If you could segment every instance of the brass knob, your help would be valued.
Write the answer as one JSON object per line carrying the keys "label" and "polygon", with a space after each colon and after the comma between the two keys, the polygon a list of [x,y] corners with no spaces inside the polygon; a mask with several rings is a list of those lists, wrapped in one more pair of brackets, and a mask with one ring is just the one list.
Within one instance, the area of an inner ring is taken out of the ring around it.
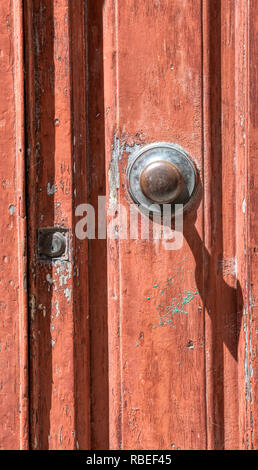
{"label": "brass knob", "polygon": [[183,179],[181,174],[177,167],[171,162],[163,160],[158,160],[148,164],[141,173],[140,178],[140,186],[143,193],[148,199],[155,203],[164,204],[173,202],[181,194],[183,183]]}

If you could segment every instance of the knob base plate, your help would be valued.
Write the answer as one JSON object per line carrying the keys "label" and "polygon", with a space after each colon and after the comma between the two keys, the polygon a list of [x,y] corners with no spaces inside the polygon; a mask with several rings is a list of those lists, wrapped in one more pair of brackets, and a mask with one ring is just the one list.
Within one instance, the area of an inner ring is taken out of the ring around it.
{"label": "knob base plate", "polygon": [[136,204],[153,213],[161,213],[161,205],[147,198],[141,187],[141,175],[144,170],[149,165],[156,162],[168,162],[173,164],[178,170],[182,178],[182,186],[180,194],[175,198],[171,204],[172,213],[174,212],[176,204],[182,204],[185,211],[195,193],[197,182],[197,171],[194,164],[184,150],[179,146],[175,144],[163,142],[158,142],[143,147],[134,154],[130,160],[127,170],[128,189],[131,197]]}

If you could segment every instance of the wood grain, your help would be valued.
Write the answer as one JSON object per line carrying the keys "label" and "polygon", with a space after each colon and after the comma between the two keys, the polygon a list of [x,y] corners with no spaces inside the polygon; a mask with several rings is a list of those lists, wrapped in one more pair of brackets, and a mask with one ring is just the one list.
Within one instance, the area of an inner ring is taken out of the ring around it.
{"label": "wood grain", "polygon": [[248,448],[254,449],[258,449],[258,418],[257,407],[258,385],[257,381],[258,353],[258,343],[257,336],[258,332],[257,321],[257,300],[258,292],[257,287],[258,265],[257,259],[258,225],[256,211],[257,206],[258,190],[257,177],[258,179],[257,160],[257,147],[258,117],[257,105],[258,95],[258,80],[257,67],[258,45],[258,23],[257,6],[255,1],[251,0],[249,7],[249,70],[249,85],[248,94],[249,106],[248,110],[249,120],[249,126],[247,132],[249,157],[248,162],[248,178],[249,224],[250,222],[249,237],[247,247],[249,251],[249,294],[250,304],[249,308],[250,320],[250,348],[249,355],[250,359],[249,370],[250,383],[249,387],[250,393],[250,427],[248,444]]}
{"label": "wood grain", "polygon": [[[0,103],[1,159],[0,165],[1,205],[0,314],[0,449],[6,449],[183,449],[257,449],[257,276],[258,230],[256,213],[257,199],[257,6],[255,0],[87,0],[7,0],[0,5],[0,54],[2,95]],[[200,176],[198,197],[184,219],[184,239],[182,248],[174,252],[163,241],[154,239],[152,220],[149,239],[119,238],[118,205],[122,203],[128,211],[132,201],[127,190],[126,169],[133,152],[148,143],[166,141],[181,145],[195,162]],[[98,213],[98,195],[107,197],[107,224],[116,225],[116,238],[80,240],[75,236],[75,209],[79,204],[90,202]],[[38,228],[66,227],[69,231],[69,260],[44,262],[39,259],[37,249]]]}
{"label": "wood grain", "polygon": [[[118,240],[108,242],[108,274],[110,413],[110,444],[112,448],[188,448],[229,449],[254,447],[256,415],[253,398],[255,380],[253,376],[256,356],[255,330],[255,250],[251,251],[250,233],[256,233],[250,203],[255,204],[255,195],[250,198],[249,191],[255,191],[255,165],[250,158],[254,155],[256,68],[254,64],[255,22],[254,4],[227,0],[195,2],[135,2],[127,0],[122,7],[119,2],[107,2],[104,12],[104,61],[106,121],[106,172],[111,204],[120,203],[129,204],[125,175],[127,160],[136,148],[150,142],[167,140],[182,145],[194,159],[200,171],[203,188],[203,203],[184,219],[184,246],[180,252],[167,252],[159,242]],[[162,291],[166,303],[192,288],[198,294],[187,308],[187,316],[175,316],[173,328],[158,322]],[[181,281],[164,290],[164,283],[176,274]],[[119,178],[111,172],[115,169],[119,169]]]}
{"label": "wood grain", "polygon": [[[86,449],[90,447],[89,360],[88,272],[88,243],[75,238],[74,228],[76,221],[74,210],[78,204],[87,202],[86,131],[86,53],[84,5],[82,1],[76,2],[76,6],[67,0],[41,1],[27,0],[25,4],[27,120],[28,192],[30,279],[30,371],[31,448],[36,449]],[[37,229],[43,227],[66,227],[69,231],[69,257],[68,261],[42,262],[37,258]]]}
{"label": "wood grain", "polygon": [[[196,211],[196,228],[193,235],[193,220],[185,222],[186,239],[180,251],[166,251],[161,241],[145,240],[108,240],[108,290],[109,338],[110,421],[110,448],[135,449],[168,449],[187,448],[198,449],[206,447],[205,403],[205,355],[203,298],[199,295],[195,277],[196,263],[202,280],[202,213],[201,207]],[[110,174],[115,158],[119,167],[120,183],[118,188],[112,188],[112,178],[108,178],[109,193],[116,194],[117,200],[128,207],[130,201],[126,188],[125,172],[129,154],[136,146],[156,141],[166,141],[178,143],[194,158],[200,169],[202,161],[202,85],[201,2],[186,1],[182,2],[137,2],[126,0],[122,6],[120,2],[106,2],[104,14],[104,45],[105,107],[109,110],[106,119],[106,174]],[[187,304],[186,312],[174,316],[170,324],[162,324],[160,304],[170,305],[172,298],[183,299],[192,292],[192,301]]]}
{"label": "wood grain", "polygon": [[1,316],[0,337],[0,449],[27,449],[29,440],[28,417],[28,345],[26,267],[26,224],[25,201],[24,122],[23,37],[22,2],[17,0],[1,2],[0,11],[0,62],[1,72],[0,76],[1,86],[0,114],[1,154],[0,170],[1,192],[1,209],[0,214],[1,232],[0,243],[1,251],[0,274],[0,312]]}

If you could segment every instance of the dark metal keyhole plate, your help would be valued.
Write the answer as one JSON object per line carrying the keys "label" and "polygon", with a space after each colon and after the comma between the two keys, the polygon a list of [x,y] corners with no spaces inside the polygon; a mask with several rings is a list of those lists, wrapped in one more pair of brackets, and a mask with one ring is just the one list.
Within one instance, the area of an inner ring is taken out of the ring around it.
{"label": "dark metal keyhole plate", "polygon": [[64,228],[54,227],[52,228],[42,228],[38,229],[38,259],[43,261],[62,260],[68,260],[68,229]]}
{"label": "dark metal keyhole plate", "polygon": [[160,213],[161,209],[160,204],[171,204],[172,212],[174,212],[175,204],[182,204],[185,210],[194,194],[197,186],[197,171],[193,163],[185,151],[179,145],[168,143],[158,142],[146,146],[142,148],[131,157],[127,170],[128,189],[131,197],[135,203],[145,209],[154,213]]}

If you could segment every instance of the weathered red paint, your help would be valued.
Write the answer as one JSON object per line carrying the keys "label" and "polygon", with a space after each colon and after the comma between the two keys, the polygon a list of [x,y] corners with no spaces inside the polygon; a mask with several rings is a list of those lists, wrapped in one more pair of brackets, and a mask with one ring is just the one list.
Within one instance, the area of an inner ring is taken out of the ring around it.
{"label": "weathered red paint", "polygon": [[[88,255],[87,240],[81,242],[76,239],[74,231],[75,219],[74,209],[78,204],[87,202],[86,129],[86,103],[84,7],[82,0],[75,3],[67,0],[41,1],[26,0],[24,13],[25,17],[26,85],[28,184],[29,258],[30,334],[30,440],[32,449],[78,449],[90,447],[89,356],[88,273]],[[63,226],[69,229],[69,261],[41,262],[37,259],[37,228]]]}
{"label": "weathered red paint", "polygon": [[[136,146],[155,141],[171,141],[182,145],[195,160],[200,171],[203,189],[202,202],[194,212],[186,216],[184,228],[185,242],[181,252],[166,252],[158,242],[118,241],[109,243],[108,260],[109,291],[110,445],[115,448],[171,448],[212,449],[255,448],[257,444],[254,403],[252,396],[255,381],[252,377],[257,349],[253,308],[255,301],[247,292],[252,283],[246,274],[254,269],[254,253],[251,259],[244,254],[250,252],[249,225],[254,231],[254,222],[250,220],[248,191],[252,188],[247,151],[247,139],[252,137],[249,121],[249,91],[255,90],[256,77],[249,85],[247,68],[252,66],[252,74],[256,76],[255,68],[251,60],[253,56],[255,23],[249,19],[257,17],[253,3],[225,1],[135,2],[129,0],[122,3],[106,2],[104,11],[105,101],[108,112],[106,119],[106,174],[112,167],[112,159],[116,158],[120,169],[120,187],[112,187],[114,178],[109,179],[109,192],[125,204],[129,202],[124,175],[129,152]],[[154,288],[178,272],[180,266],[182,279],[166,291],[166,302],[192,289],[199,293],[187,307],[188,315],[175,317],[174,329],[164,326],[152,329],[160,300]],[[114,144],[119,145],[119,153],[113,152]]]}
{"label": "weathered red paint", "polygon": [[[1,211],[0,314],[0,448],[67,449],[257,449],[257,260],[257,224],[255,211],[257,198],[257,10],[255,0],[138,0],[75,0],[8,0],[0,6],[0,38],[1,88],[5,90],[0,100],[1,146],[0,176],[2,188]],[[126,183],[127,160],[137,147],[156,141],[168,141],[181,145],[195,161],[200,174],[199,196],[184,220],[184,244],[181,250],[169,252],[159,240],[78,240],[75,236],[75,207],[90,201],[97,210],[98,196],[107,194],[107,206],[114,211],[118,201],[127,207],[131,202]],[[69,229],[70,260],[51,264],[37,259],[37,228],[63,226]],[[28,340],[30,344],[30,394],[28,398]],[[28,259],[28,300],[26,286],[27,255]],[[173,311],[173,298],[177,303],[177,312]]]}
{"label": "weathered red paint", "polygon": [[[97,240],[89,240],[89,264],[90,268],[89,285],[89,291],[91,334],[91,443],[92,449],[107,449],[109,445],[109,417],[108,394],[108,375],[109,371],[108,360],[107,308],[107,245],[106,240]],[[97,215],[98,205],[98,196],[106,196],[105,167],[105,113],[104,90],[104,79],[103,68],[104,64],[103,41],[103,14],[104,0],[87,0],[87,40],[88,62],[87,72],[88,104],[88,130],[89,168],[89,202],[94,206]],[[96,219],[96,230],[98,230],[98,223]]]}
{"label": "weathered red paint", "polygon": [[22,13],[22,2],[18,0],[9,0],[0,4],[0,56],[1,78],[0,121],[1,136],[0,140],[1,144],[0,180],[1,188],[1,209],[0,214],[1,234],[0,241],[1,251],[0,274],[0,314],[1,318],[0,331],[0,449],[7,449],[28,448],[28,399],[27,320],[26,281],[26,217],[24,199],[24,135],[23,64]]}
{"label": "weathered red paint", "polygon": [[[110,422],[110,448],[137,449],[206,448],[205,403],[205,352],[203,310],[203,297],[196,294],[200,287],[196,285],[195,274],[196,261],[202,257],[203,222],[201,205],[196,214],[196,228],[193,232],[193,217],[189,224],[185,223],[186,240],[182,250],[173,252],[164,249],[163,241],[134,241],[122,240],[109,243],[108,259],[109,279],[114,279],[109,284],[109,306]],[[202,169],[202,83],[201,2],[140,2],[124,1],[123,6],[119,3],[106,2],[104,22],[105,88],[105,105],[111,109],[106,118],[106,142],[107,176],[110,172],[110,158],[119,158],[120,176],[120,186],[117,190],[117,199],[124,204],[130,203],[124,174],[127,164],[129,149],[134,150],[135,146],[157,141],[166,141],[178,143],[194,158],[199,168]],[[171,298],[184,299],[190,292],[192,299],[187,306],[187,314],[176,315],[171,326],[161,322],[159,304],[169,305]],[[116,139],[119,146],[119,154],[113,152]],[[127,143],[128,151],[122,152],[122,143]]]}

